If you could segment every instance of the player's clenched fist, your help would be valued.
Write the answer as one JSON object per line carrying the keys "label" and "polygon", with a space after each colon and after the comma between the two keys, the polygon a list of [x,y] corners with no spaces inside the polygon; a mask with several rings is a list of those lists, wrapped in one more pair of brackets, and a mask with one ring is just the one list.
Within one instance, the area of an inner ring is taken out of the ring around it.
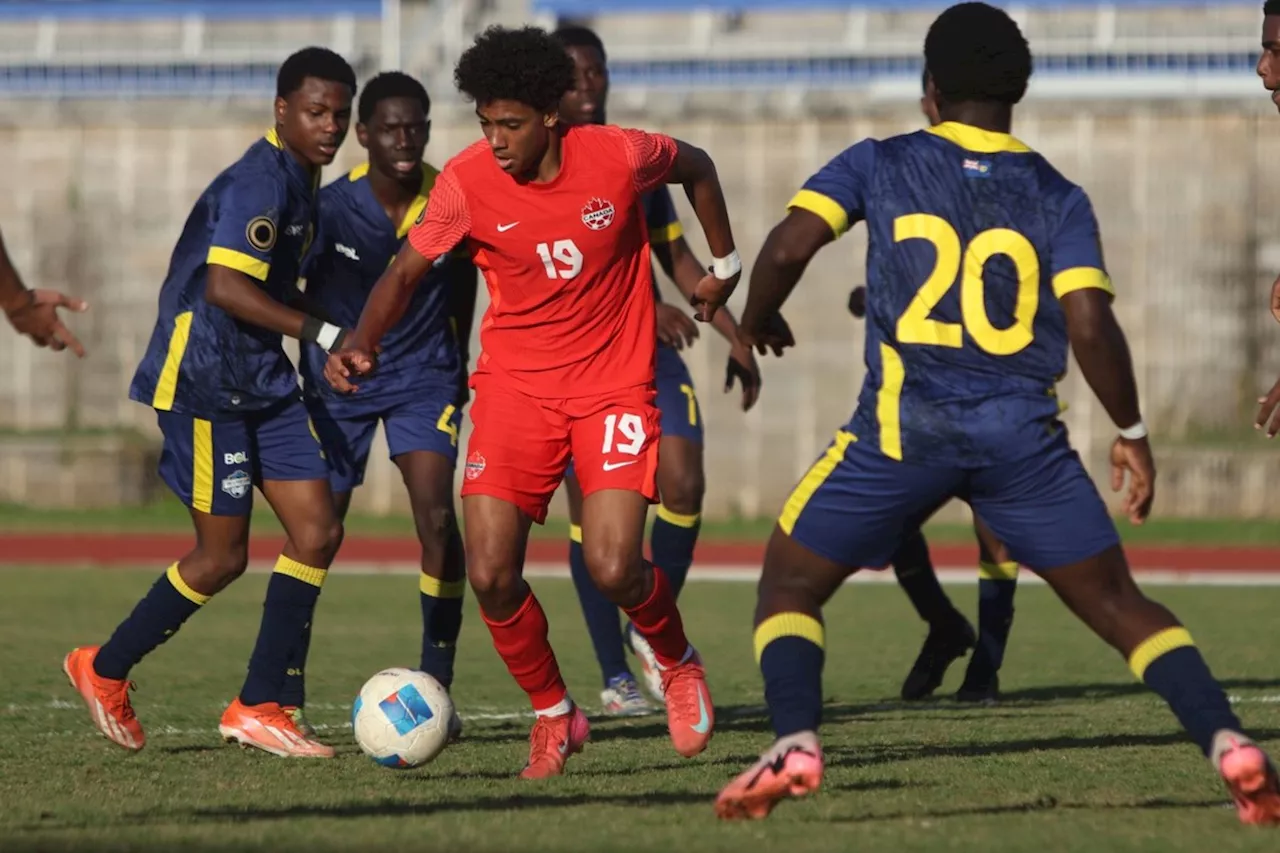
{"label": "player's clenched fist", "polygon": [[728,278],[724,279],[717,278],[714,273],[708,273],[698,284],[690,300],[691,304],[696,310],[697,319],[704,322],[710,322],[719,308],[726,304],[736,287],[741,277],[741,269]]}
{"label": "player's clenched fist", "polygon": [[325,378],[334,389],[341,393],[352,393],[360,387],[349,380],[354,376],[364,376],[372,373],[376,366],[376,356],[373,350],[360,347],[345,347],[330,354],[327,359],[324,371]]}

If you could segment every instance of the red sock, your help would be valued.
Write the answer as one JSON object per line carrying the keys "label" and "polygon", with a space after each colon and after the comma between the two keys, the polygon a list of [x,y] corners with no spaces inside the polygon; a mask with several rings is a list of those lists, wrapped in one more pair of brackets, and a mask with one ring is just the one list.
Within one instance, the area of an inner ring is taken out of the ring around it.
{"label": "red sock", "polygon": [[544,612],[531,590],[529,595],[513,617],[504,622],[496,623],[481,614],[491,633],[495,648],[519,685],[528,695],[535,711],[544,711],[555,707],[567,699],[567,690],[548,639],[548,623]]}
{"label": "red sock", "polygon": [[689,646],[675,598],[664,573],[660,568],[652,565],[653,579],[653,588],[649,598],[634,608],[625,610],[635,629],[648,641],[661,665],[665,667],[677,665],[683,661]]}

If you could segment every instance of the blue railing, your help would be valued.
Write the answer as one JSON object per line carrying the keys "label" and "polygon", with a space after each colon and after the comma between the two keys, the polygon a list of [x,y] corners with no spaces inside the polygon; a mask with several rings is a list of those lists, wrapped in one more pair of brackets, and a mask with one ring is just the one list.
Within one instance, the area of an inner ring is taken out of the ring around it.
{"label": "blue railing", "polygon": [[[689,11],[700,8],[728,12],[765,11],[844,10],[864,8],[882,11],[941,11],[951,4],[945,0],[533,0],[534,11],[569,17],[595,17],[617,13]],[[1262,4],[1240,0],[1120,0],[993,0],[996,5],[1026,8],[1095,8],[1103,6],[1126,8],[1182,8],[1193,7],[1208,8],[1229,5],[1240,7],[1256,6],[1260,12]]]}
{"label": "blue railing", "polygon": [[171,19],[195,15],[215,19],[309,18],[351,15],[358,17],[379,17],[381,13],[381,0],[250,0],[37,0],[0,0],[0,20],[53,18],[58,19]]}
{"label": "blue railing", "polygon": [[191,63],[119,66],[95,65],[0,65],[0,97],[64,97],[113,99],[126,98],[219,96],[269,97],[275,93],[278,65],[270,63],[249,63],[229,65]]}

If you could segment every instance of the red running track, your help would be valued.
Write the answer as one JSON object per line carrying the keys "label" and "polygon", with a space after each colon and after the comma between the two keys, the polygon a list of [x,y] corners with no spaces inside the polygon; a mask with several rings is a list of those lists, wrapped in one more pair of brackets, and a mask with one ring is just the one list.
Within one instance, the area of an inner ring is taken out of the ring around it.
{"label": "red running track", "polygon": [[[95,534],[53,533],[40,534],[0,533],[0,564],[47,564],[137,567],[172,562],[193,547],[191,534]],[[1137,546],[1126,549],[1133,568],[1141,570],[1254,572],[1271,574],[1280,570],[1280,548]],[[420,557],[416,540],[402,537],[355,537],[344,542],[338,560],[366,564],[416,563]],[[696,562],[699,568],[758,566],[761,562],[765,543],[704,540],[697,545]],[[972,545],[947,545],[932,546],[933,560],[939,567],[965,567],[976,564],[976,548]],[[564,564],[567,559],[567,542],[548,538],[530,541],[527,562]],[[256,561],[274,561],[284,541],[276,536],[258,536],[250,542],[250,558]]]}

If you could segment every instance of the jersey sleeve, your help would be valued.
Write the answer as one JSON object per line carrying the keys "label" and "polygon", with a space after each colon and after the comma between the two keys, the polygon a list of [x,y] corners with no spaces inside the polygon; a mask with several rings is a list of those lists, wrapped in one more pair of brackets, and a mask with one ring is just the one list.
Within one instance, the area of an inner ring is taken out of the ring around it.
{"label": "jersey sleeve", "polygon": [[656,245],[670,243],[683,236],[683,229],[675,209],[673,200],[667,185],[662,185],[643,197],[643,205],[651,244]]}
{"label": "jersey sleeve", "polygon": [[828,223],[837,238],[865,217],[866,198],[874,170],[875,144],[873,140],[864,140],[840,153],[809,179],[787,205],[788,210],[799,209],[815,214]]}
{"label": "jersey sleeve", "polygon": [[1052,285],[1056,297],[1060,299],[1069,293],[1079,290],[1092,288],[1101,290],[1114,298],[1114,288],[1105,268],[1099,228],[1094,211],[1086,193],[1074,186],[1063,207],[1061,218],[1050,247]]}
{"label": "jersey sleeve", "polygon": [[645,194],[659,187],[665,186],[667,178],[675,164],[678,148],[674,138],[661,134],[654,134],[635,129],[620,129],[628,163],[632,171],[634,185],[637,193]]}
{"label": "jersey sleeve", "polygon": [[413,248],[425,257],[434,260],[448,254],[462,242],[471,230],[470,213],[465,195],[455,171],[446,166],[432,188],[427,204],[408,234],[408,239]]}
{"label": "jersey sleeve", "polygon": [[208,264],[231,268],[260,281],[267,280],[278,238],[281,217],[286,213],[287,191],[281,178],[256,174],[238,177],[226,186],[218,200],[217,218],[206,260]]}

